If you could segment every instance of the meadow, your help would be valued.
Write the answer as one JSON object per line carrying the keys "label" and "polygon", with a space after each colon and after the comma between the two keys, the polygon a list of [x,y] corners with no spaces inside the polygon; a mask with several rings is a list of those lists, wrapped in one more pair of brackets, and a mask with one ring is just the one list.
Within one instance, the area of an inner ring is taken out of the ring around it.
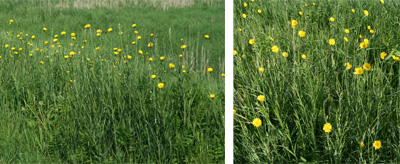
{"label": "meadow", "polygon": [[10,1],[0,1],[0,134],[0,163],[184,163],[222,163],[224,159],[224,2],[219,0],[190,0],[185,2],[177,0],[162,1],[150,0],[120,0],[116,1],[92,0],[28,1],[24,0]]}
{"label": "meadow", "polygon": [[236,0],[234,6],[234,85],[235,89],[234,112],[234,160],[238,163],[349,163],[396,163],[400,162],[400,56],[400,0],[334,0],[312,1],[308,0],[282,1]]}

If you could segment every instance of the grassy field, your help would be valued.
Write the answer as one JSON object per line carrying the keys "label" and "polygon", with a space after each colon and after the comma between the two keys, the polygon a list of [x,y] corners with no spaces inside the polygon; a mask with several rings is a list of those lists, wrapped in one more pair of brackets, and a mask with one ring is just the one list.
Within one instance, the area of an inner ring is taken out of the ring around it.
{"label": "grassy field", "polygon": [[385,162],[396,163],[400,162],[400,69],[399,63],[400,25],[400,0],[353,0],[349,1],[337,0],[311,1],[307,0],[285,1],[263,1],[239,0],[234,3],[235,21],[234,44],[235,102],[235,162],[258,163],[262,162],[273,163],[281,162],[288,163],[316,162],[327,163],[366,163]]}
{"label": "grassy field", "polygon": [[224,161],[224,25],[224,1],[194,0],[187,6],[183,1],[173,0],[177,4],[165,7],[162,1],[131,0],[121,1],[71,1],[24,1],[0,1],[0,111],[0,163],[142,163],[146,162],[159,163],[220,163]]}

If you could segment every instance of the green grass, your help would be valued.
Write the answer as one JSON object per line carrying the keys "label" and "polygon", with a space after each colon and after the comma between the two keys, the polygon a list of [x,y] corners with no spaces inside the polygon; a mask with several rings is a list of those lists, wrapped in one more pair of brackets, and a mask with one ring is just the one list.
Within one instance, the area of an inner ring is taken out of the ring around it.
{"label": "green grass", "polygon": [[[56,8],[26,1],[0,1],[0,8],[0,61],[0,134],[0,163],[152,163],[220,163],[224,161],[224,102],[224,79],[221,75],[224,71],[224,23],[224,15],[223,2],[213,5],[205,5],[198,1],[192,6],[181,8],[170,8],[166,10],[140,5],[128,5],[110,8],[96,7],[89,9],[65,8]],[[101,37],[96,36],[97,28],[102,30]],[[113,48],[122,50],[115,56]],[[72,39],[71,33],[76,33],[76,40]],[[83,29],[86,24],[92,25],[89,29]],[[113,28],[113,32],[103,32],[109,28]],[[165,83],[163,88],[158,88],[159,83]],[[58,44],[52,41],[58,35]],[[213,72],[206,72],[209,67],[213,68]],[[210,39],[204,39],[205,34],[210,35]],[[188,45],[183,51],[180,45]],[[210,94],[216,94],[215,98],[209,98]],[[153,43],[154,47],[148,47],[149,42]],[[61,35],[61,31],[66,31],[67,35]],[[175,64],[174,68],[169,67],[170,63]],[[137,24],[136,28],[131,27],[133,23]],[[70,52],[77,53],[71,57]],[[158,76],[152,80],[151,75]],[[45,26],[48,31],[42,31]],[[135,29],[140,34],[134,34]],[[163,55],[165,60],[159,60]],[[12,18],[13,24],[8,23]],[[137,36],[143,37],[138,41]],[[135,45],[130,44],[135,41]]]}
{"label": "green grass", "polygon": [[[281,163],[319,162],[324,163],[366,163],[385,162],[396,163],[400,162],[400,132],[399,128],[400,104],[400,62],[393,59],[394,54],[399,56],[400,4],[399,0],[386,0],[383,5],[377,0],[361,1],[357,0],[347,1],[336,0],[314,1],[303,0],[291,1],[242,1],[235,1],[235,43],[234,48],[236,52],[234,65],[235,81],[235,102],[234,106],[236,110],[234,127],[235,137],[235,162],[242,163]],[[362,75],[354,74],[356,68],[363,67],[364,63],[370,63],[373,67],[369,71],[365,69]],[[262,120],[262,126],[256,127],[251,123],[256,117]],[[322,129],[326,123],[332,124],[332,130],[329,134]],[[369,39],[368,48],[359,48],[364,39]],[[377,151],[373,146],[374,141],[381,141],[382,145]],[[298,24],[294,29],[287,23],[292,20],[297,20]],[[279,52],[274,53],[271,49],[275,45],[279,47]],[[256,100],[259,95],[265,95],[265,101]],[[297,33],[302,29],[306,34],[303,38]],[[329,39],[335,39],[336,45],[329,45]],[[388,54],[383,60],[380,56],[381,51]],[[345,62],[352,64],[351,69],[346,69]],[[369,10],[369,16],[364,16],[364,10]],[[255,44],[249,44],[249,39],[255,39]],[[371,33],[367,26],[371,26],[375,33]],[[282,56],[283,52],[288,52],[288,57]],[[334,22],[329,21],[330,16],[334,18]],[[301,58],[302,53],[306,55],[306,59]],[[245,20],[241,14],[247,14]],[[345,33],[345,29],[349,29],[350,33]],[[249,5],[244,8],[244,2]],[[348,37],[348,43],[343,39]],[[362,141],[365,146],[359,146]],[[265,69],[262,73],[259,68]],[[300,10],[304,15],[299,15]]]}

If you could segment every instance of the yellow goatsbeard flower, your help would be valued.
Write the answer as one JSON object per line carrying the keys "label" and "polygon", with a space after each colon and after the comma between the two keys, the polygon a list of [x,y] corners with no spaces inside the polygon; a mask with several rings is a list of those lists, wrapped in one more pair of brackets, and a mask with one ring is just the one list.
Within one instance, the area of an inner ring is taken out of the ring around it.
{"label": "yellow goatsbeard flower", "polygon": [[264,72],[264,68],[262,67],[260,67],[259,70],[260,72]]}
{"label": "yellow goatsbeard flower", "polygon": [[369,63],[365,63],[363,66],[364,69],[368,71],[371,70],[371,65]]}
{"label": "yellow goatsbeard flower", "polygon": [[380,149],[381,147],[381,141],[377,140],[379,141],[374,141],[373,146],[375,149],[376,150]]}
{"label": "yellow goatsbeard flower", "polygon": [[336,20],[332,17],[331,16],[329,20],[332,22],[334,22]]}
{"label": "yellow goatsbeard flower", "polygon": [[326,133],[330,133],[332,130],[332,125],[329,123],[325,123],[323,127],[323,129]]}
{"label": "yellow goatsbeard flower", "polygon": [[359,68],[356,68],[354,74],[359,75],[363,74],[363,69],[361,67],[357,67]]}
{"label": "yellow goatsbeard flower", "polygon": [[275,45],[271,48],[272,52],[273,52],[277,53],[279,50],[279,48]]}
{"label": "yellow goatsbeard flower", "polygon": [[262,125],[262,123],[261,119],[257,118],[255,118],[252,122],[253,126],[258,127]]}
{"label": "yellow goatsbeard flower", "polygon": [[213,98],[211,99],[215,98],[215,95],[214,94],[210,94],[210,98]]}
{"label": "yellow goatsbeard flower", "polygon": [[249,41],[249,45],[250,43],[251,45],[255,43],[255,40],[254,39],[250,39]]}
{"label": "yellow goatsbeard flower", "polygon": [[257,98],[257,100],[261,101],[265,101],[265,96],[263,95],[259,95]]}
{"label": "yellow goatsbeard flower", "polygon": [[304,54],[301,55],[302,59],[306,59],[308,57]]}
{"label": "yellow goatsbeard flower", "polygon": [[386,55],[387,57],[387,53],[386,52],[382,52],[380,55],[381,59],[383,60],[385,57]]}
{"label": "yellow goatsbeard flower", "polygon": [[304,37],[306,34],[306,32],[301,30],[301,31],[298,32],[298,34],[300,37]]}
{"label": "yellow goatsbeard flower", "polygon": [[345,33],[349,33],[349,30],[347,29],[345,29]]}
{"label": "yellow goatsbeard flower", "polygon": [[288,53],[287,52],[283,52],[282,55],[282,56],[286,58],[287,56],[288,58]]}
{"label": "yellow goatsbeard flower", "polygon": [[244,14],[241,16],[245,19],[247,17],[246,14]]}
{"label": "yellow goatsbeard flower", "polygon": [[345,65],[347,70],[351,69],[352,65],[348,62],[346,62]]}
{"label": "yellow goatsbeard flower", "polygon": [[369,12],[366,10],[364,10],[364,14],[367,16],[369,16]]}
{"label": "yellow goatsbeard flower", "polygon": [[212,68],[208,68],[208,72],[212,72],[214,70]]}
{"label": "yellow goatsbeard flower", "polygon": [[160,89],[164,87],[164,83],[159,83],[158,86]]}
{"label": "yellow goatsbeard flower", "polygon": [[400,57],[395,56],[393,55],[392,57],[394,61],[399,61],[400,59]]}
{"label": "yellow goatsbeard flower", "polygon": [[331,45],[335,45],[335,39],[329,39],[329,44]]}

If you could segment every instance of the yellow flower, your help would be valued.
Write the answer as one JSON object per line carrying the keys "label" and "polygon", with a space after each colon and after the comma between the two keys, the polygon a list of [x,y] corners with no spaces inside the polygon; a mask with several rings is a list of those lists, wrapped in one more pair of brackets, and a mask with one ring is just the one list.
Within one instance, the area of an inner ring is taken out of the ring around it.
{"label": "yellow flower", "polygon": [[70,80],[71,83],[73,83],[73,80]]}
{"label": "yellow flower", "polygon": [[43,28],[43,31],[47,31],[47,28]]}
{"label": "yellow flower", "polygon": [[384,0],[380,0],[380,3],[384,4]]}
{"label": "yellow flower", "polygon": [[66,33],[67,32],[63,31],[62,30],[61,35],[65,35]]}
{"label": "yellow flower", "polygon": [[151,42],[149,42],[148,46],[149,48],[153,47],[153,43]]}
{"label": "yellow flower", "polygon": [[63,57],[66,59],[68,59],[70,57],[67,55]]}
{"label": "yellow flower", "polygon": [[292,28],[296,28],[294,27],[299,23],[295,20],[293,20],[291,21],[292,27]]}
{"label": "yellow flower", "polygon": [[257,118],[255,118],[255,120],[254,118],[252,122],[253,126],[258,127],[262,125],[262,123],[261,119]]}
{"label": "yellow flower", "polygon": [[162,61],[166,58],[163,56],[161,56],[160,59]]}
{"label": "yellow flower", "polygon": [[393,60],[395,61],[399,61],[400,59],[400,57],[399,57],[392,55]]}
{"label": "yellow flower", "polygon": [[363,66],[364,69],[368,71],[371,70],[371,65],[368,63],[364,63]]}
{"label": "yellow flower", "polygon": [[233,50],[233,54],[236,55],[237,55],[237,51],[235,50]]}
{"label": "yellow flower", "polygon": [[44,64],[44,62],[42,61],[40,61],[40,64]]}
{"label": "yellow flower", "polygon": [[354,74],[358,75],[362,75],[363,73],[363,69],[361,67],[357,67],[359,68],[356,68]]}
{"label": "yellow flower", "polygon": [[15,21],[11,20],[10,19],[9,24],[11,24]]}
{"label": "yellow flower", "polygon": [[246,2],[242,5],[245,7],[247,7],[247,3]]}
{"label": "yellow flower", "polygon": [[284,57],[288,57],[288,53],[287,52],[283,52],[282,55]]}
{"label": "yellow flower", "polygon": [[371,34],[375,33],[375,31],[371,29],[370,32]]}
{"label": "yellow flower", "polygon": [[313,7],[314,6],[317,4],[313,3]]}
{"label": "yellow flower", "polygon": [[261,101],[265,101],[265,96],[263,95],[259,95],[257,98],[257,100]]}
{"label": "yellow flower", "polygon": [[97,33],[96,36],[100,37],[102,35],[99,33]]}
{"label": "yellow flower", "polygon": [[89,25],[88,23],[87,26],[86,24],[84,28],[87,29],[91,27],[90,23]]}
{"label": "yellow flower", "polygon": [[364,14],[367,16],[369,16],[369,12],[366,10],[364,10]]}
{"label": "yellow flower", "polygon": [[304,54],[301,55],[302,59],[306,59],[308,57]]}
{"label": "yellow flower", "polygon": [[234,108],[233,110],[233,114],[236,114],[236,110]]}
{"label": "yellow flower", "polygon": [[368,30],[372,29],[371,28],[371,26],[367,26]]}
{"label": "yellow flower", "polygon": [[174,68],[176,66],[172,63],[170,63],[169,66],[170,68]]}
{"label": "yellow flower", "polygon": [[368,46],[368,42],[364,42],[360,43],[360,48],[366,48]]}
{"label": "yellow flower", "polygon": [[259,9],[258,12],[259,13],[263,12]]}
{"label": "yellow flower", "polygon": [[305,4],[305,7],[309,6],[307,5],[309,4]]}
{"label": "yellow flower", "polygon": [[329,44],[331,45],[335,45],[335,39],[329,39]]}
{"label": "yellow flower", "polygon": [[141,36],[138,36],[137,39],[140,40],[141,38]]}
{"label": "yellow flower", "polygon": [[345,33],[349,33],[349,29],[345,29]]}
{"label": "yellow flower", "polygon": [[362,37],[362,35],[359,35],[360,40]]}
{"label": "yellow flower", "polygon": [[160,89],[164,87],[164,83],[159,83],[158,86]]}
{"label": "yellow flower", "polygon": [[260,67],[259,70],[260,72],[264,72],[264,68],[262,67]]}
{"label": "yellow flower", "polygon": [[7,44],[6,43],[5,48],[8,48],[10,46]]}
{"label": "yellow flower", "polygon": [[71,51],[70,53],[70,57],[71,56],[75,55],[75,52]]}
{"label": "yellow flower", "polygon": [[135,35],[136,34],[140,33],[138,31],[134,31]]}
{"label": "yellow flower", "polygon": [[246,14],[243,14],[242,17],[245,18],[247,17]]}
{"label": "yellow flower", "polygon": [[330,133],[332,130],[332,125],[329,123],[325,123],[323,127],[323,129],[326,133]]}
{"label": "yellow flower", "polygon": [[208,68],[208,72],[212,72],[214,70],[212,68]]}
{"label": "yellow flower", "polygon": [[215,98],[215,95],[214,94],[210,94],[210,98],[213,98],[211,99]]}
{"label": "yellow flower", "polygon": [[53,39],[53,41],[55,44],[58,40],[59,39]]}
{"label": "yellow flower", "polygon": [[303,14],[303,12],[300,11],[299,14],[301,17]]}
{"label": "yellow flower", "polygon": [[132,59],[132,56],[128,55],[127,57],[129,60]]}
{"label": "yellow flower", "polygon": [[209,35],[207,35],[203,36],[207,39],[209,39]]}
{"label": "yellow flower", "polygon": [[332,22],[334,22],[336,20],[332,17],[331,17],[328,19]]}
{"label": "yellow flower", "polygon": [[181,58],[184,56],[181,54],[178,56]]}
{"label": "yellow flower", "polygon": [[110,28],[106,31],[111,32],[112,32],[112,30],[114,29]]}
{"label": "yellow flower", "polygon": [[132,27],[136,27],[136,24],[132,24]]}
{"label": "yellow flower", "polygon": [[347,70],[351,69],[352,65],[348,62],[346,62],[345,65]]}
{"label": "yellow flower", "polygon": [[35,35],[31,35],[33,36],[30,38],[35,39]]}
{"label": "yellow flower", "polygon": [[279,50],[279,48],[275,45],[271,48],[272,52],[273,52],[277,53]]}
{"label": "yellow flower", "polygon": [[75,33],[71,33],[71,37],[75,37],[77,35]]}
{"label": "yellow flower", "polygon": [[149,58],[149,61],[153,61],[153,58]]}
{"label": "yellow flower", "polygon": [[220,75],[223,77],[225,77],[225,74],[223,73]]}
{"label": "yellow flower", "polygon": [[355,11],[356,10],[352,9],[352,12],[355,13]]}
{"label": "yellow flower", "polygon": [[155,35],[152,33],[149,35],[152,37]]}
{"label": "yellow flower", "polygon": [[143,51],[141,50],[138,51],[139,54],[143,54]]}
{"label": "yellow flower", "polygon": [[274,40],[271,36],[270,39],[269,37],[270,41],[274,41]]}
{"label": "yellow flower", "polygon": [[380,149],[381,147],[381,141],[377,140],[378,141],[374,141],[373,146],[375,149],[376,150]]}
{"label": "yellow flower", "polygon": [[363,147],[365,146],[363,142],[360,142],[360,146]]}
{"label": "yellow flower", "polygon": [[120,32],[120,35],[123,35],[123,32]]}
{"label": "yellow flower", "polygon": [[182,45],[181,48],[182,49],[184,49],[188,47],[186,45]]}
{"label": "yellow flower", "polygon": [[250,39],[249,41],[249,45],[250,43],[251,45],[255,43],[255,40],[254,39]]}
{"label": "yellow flower", "polygon": [[119,53],[118,52],[114,52],[114,55],[118,55]]}
{"label": "yellow flower", "polygon": [[385,57],[386,55],[387,57],[387,53],[386,52],[382,52],[380,55],[381,59],[383,60]]}
{"label": "yellow flower", "polygon": [[152,75],[151,78],[154,79],[156,78],[156,75]]}
{"label": "yellow flower", "polygon": [[298,33],[298,34],[300,37],[304,37],[306,34],[306,32],[302,30],[301,29]]}

